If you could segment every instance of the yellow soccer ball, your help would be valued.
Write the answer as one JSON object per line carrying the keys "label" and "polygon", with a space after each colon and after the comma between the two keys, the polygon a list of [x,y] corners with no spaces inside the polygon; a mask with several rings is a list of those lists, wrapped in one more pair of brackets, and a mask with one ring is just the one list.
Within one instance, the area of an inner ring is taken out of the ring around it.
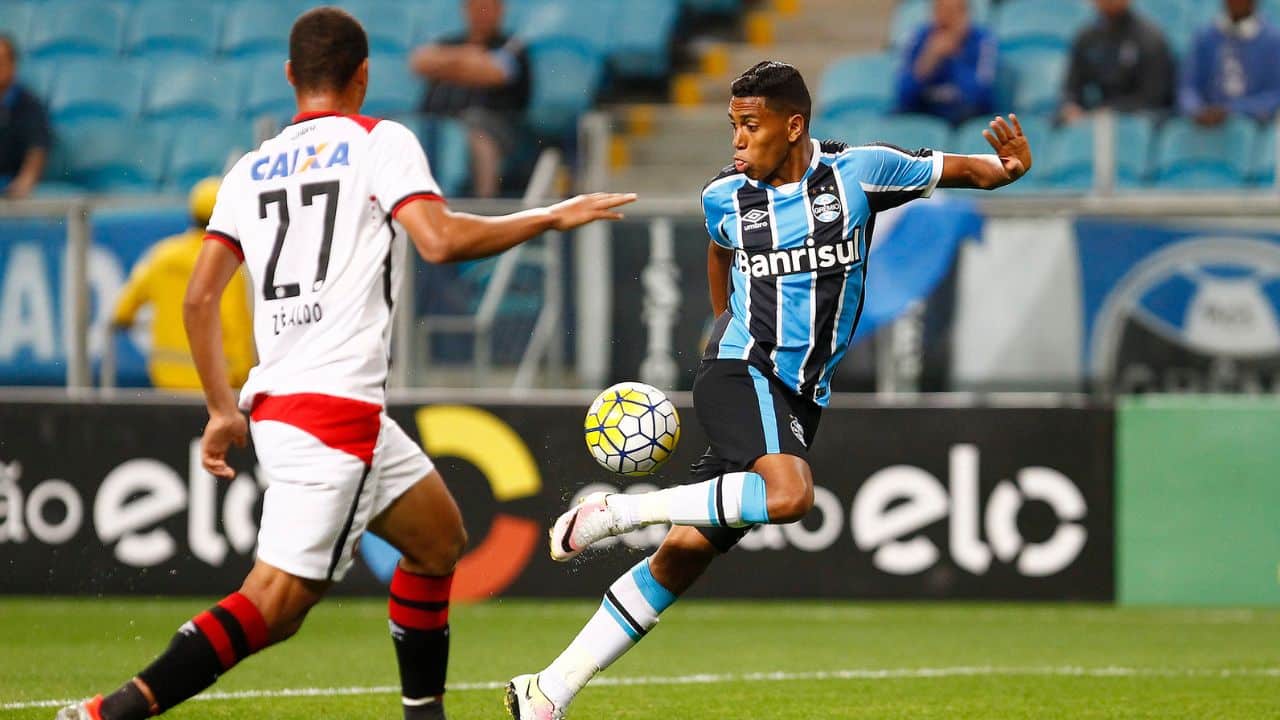
{"label": "yellow soccer ball", "polygon": [[647,384],[636,382],[622,382],[606,389],[597,397],[588,410],[584,425],[586,443],[592,455],[604,468],[624,476],[643,476],[655,472],[675,450],[680,436],[680,421],[675,407],[661,391]]}

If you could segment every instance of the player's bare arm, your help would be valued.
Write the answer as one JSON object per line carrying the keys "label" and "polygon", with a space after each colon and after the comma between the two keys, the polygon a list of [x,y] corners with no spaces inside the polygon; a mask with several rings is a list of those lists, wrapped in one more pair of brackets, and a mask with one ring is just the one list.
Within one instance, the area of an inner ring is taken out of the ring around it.
{"label": "player's bare arm", "polygon": [[945,155],[942,175],[938,186],[951,188],[996,189],[1016,181],[1032,168],[1032,157],[1030,146],[1016,115],[1010,113],[1009,120],[997,116],[982,133],[995,152],[994,156]]}
{"label": "player's bare arm", "polygon": [[725,248],[712,241],[708,247],[708,280],[711,306],[714,315],[718,317],[728,309],[729,297],[729,273],[733,255],[731,250]]}
{"label": "player's bare arm", "polygon": [[575,197],[547,207],[532,209],[498,217],[488,217],[453,211],[442,203],[428,200],[416,200],[405,206],[396,217],[405,228],[421,256],[428,262],[441,263],[483,258],[495,255],[550,230],[567,231],[597,220],[618,220],[624,216],[615,208],[634,201],[636,196],[630,193],[595,193]]}
{"label": "player's bare arm", "polygon": [[184,323],[194,360],[203,388],[210,417],[201,442],[201,456],[203,467],[216,477],[233,480],[235,472],[226,462],[226,453],[231,445],[244,447],[248,430],[247,422],[238,408],[235,394],[231,388],[223,352],[220,305],[223,292],[239,268],[240,260],[231,250],[219,243],[205,242],[188,285],[183,308]]}

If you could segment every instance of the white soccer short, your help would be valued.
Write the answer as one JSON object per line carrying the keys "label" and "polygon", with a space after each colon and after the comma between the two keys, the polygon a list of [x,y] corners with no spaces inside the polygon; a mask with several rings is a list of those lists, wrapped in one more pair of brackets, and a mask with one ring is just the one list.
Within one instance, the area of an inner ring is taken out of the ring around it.
{"label": "white soccer short", "polygon": [[[251,430],[258,459],[268,481],[258,539],[257,555],[260,560],[296,576],[317,580],[340,581],[351,567],[359,541],[372,519],[381,514],[391,503],[434,469],[433,463],[417,443],[378,407],[376,418],[366,417],[363,432],[317,420],[313,402],[311,412],[294,412],[268,413],[254,412]],[[320,410],[327,410],[322,400]]]}

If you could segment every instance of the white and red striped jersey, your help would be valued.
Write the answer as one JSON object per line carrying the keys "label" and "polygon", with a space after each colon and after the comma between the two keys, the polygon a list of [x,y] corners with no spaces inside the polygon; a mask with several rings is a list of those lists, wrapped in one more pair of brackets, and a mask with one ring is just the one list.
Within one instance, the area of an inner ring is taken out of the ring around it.
{"label": "white and red striped jersey", "polygon": [[259,362],[252,370],[240,396],[241,408],[248,410],[259,395],[319,393],[383,405],[389,360],[392,308],[403,274],[407,234],[394,217],[410,199],[442,199],[417,138],[402,124],[362,116],[316,113],[299,115],[281,133],[241,159],[223,180],[205,238],[229,245],[246,264],[253,282],[254,330]]}

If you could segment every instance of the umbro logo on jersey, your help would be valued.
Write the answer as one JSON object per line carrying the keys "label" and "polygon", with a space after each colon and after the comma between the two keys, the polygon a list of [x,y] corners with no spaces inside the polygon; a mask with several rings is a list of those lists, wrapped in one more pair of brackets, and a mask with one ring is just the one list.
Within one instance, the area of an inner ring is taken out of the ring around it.
{"label": "umbro logo on jersey", "polygon": [[350,165],[349,152],[349,145],[346,141],[337,143],[330,149],[331,143],[323,143],[294,149],[290,152],[277,153],[274,157],[264,156],[257,159],[251,166],[250,170],[252,179],[257,181],[286,177],[309,170]]}
{"label": "umbro logo on jersey", "polygon": [[743,214],[742,218],[744,222],[743,232],[747,232],[757,230],[768,226],[767,219],[769,215],[767,211],[757,208],[755,208]]}

